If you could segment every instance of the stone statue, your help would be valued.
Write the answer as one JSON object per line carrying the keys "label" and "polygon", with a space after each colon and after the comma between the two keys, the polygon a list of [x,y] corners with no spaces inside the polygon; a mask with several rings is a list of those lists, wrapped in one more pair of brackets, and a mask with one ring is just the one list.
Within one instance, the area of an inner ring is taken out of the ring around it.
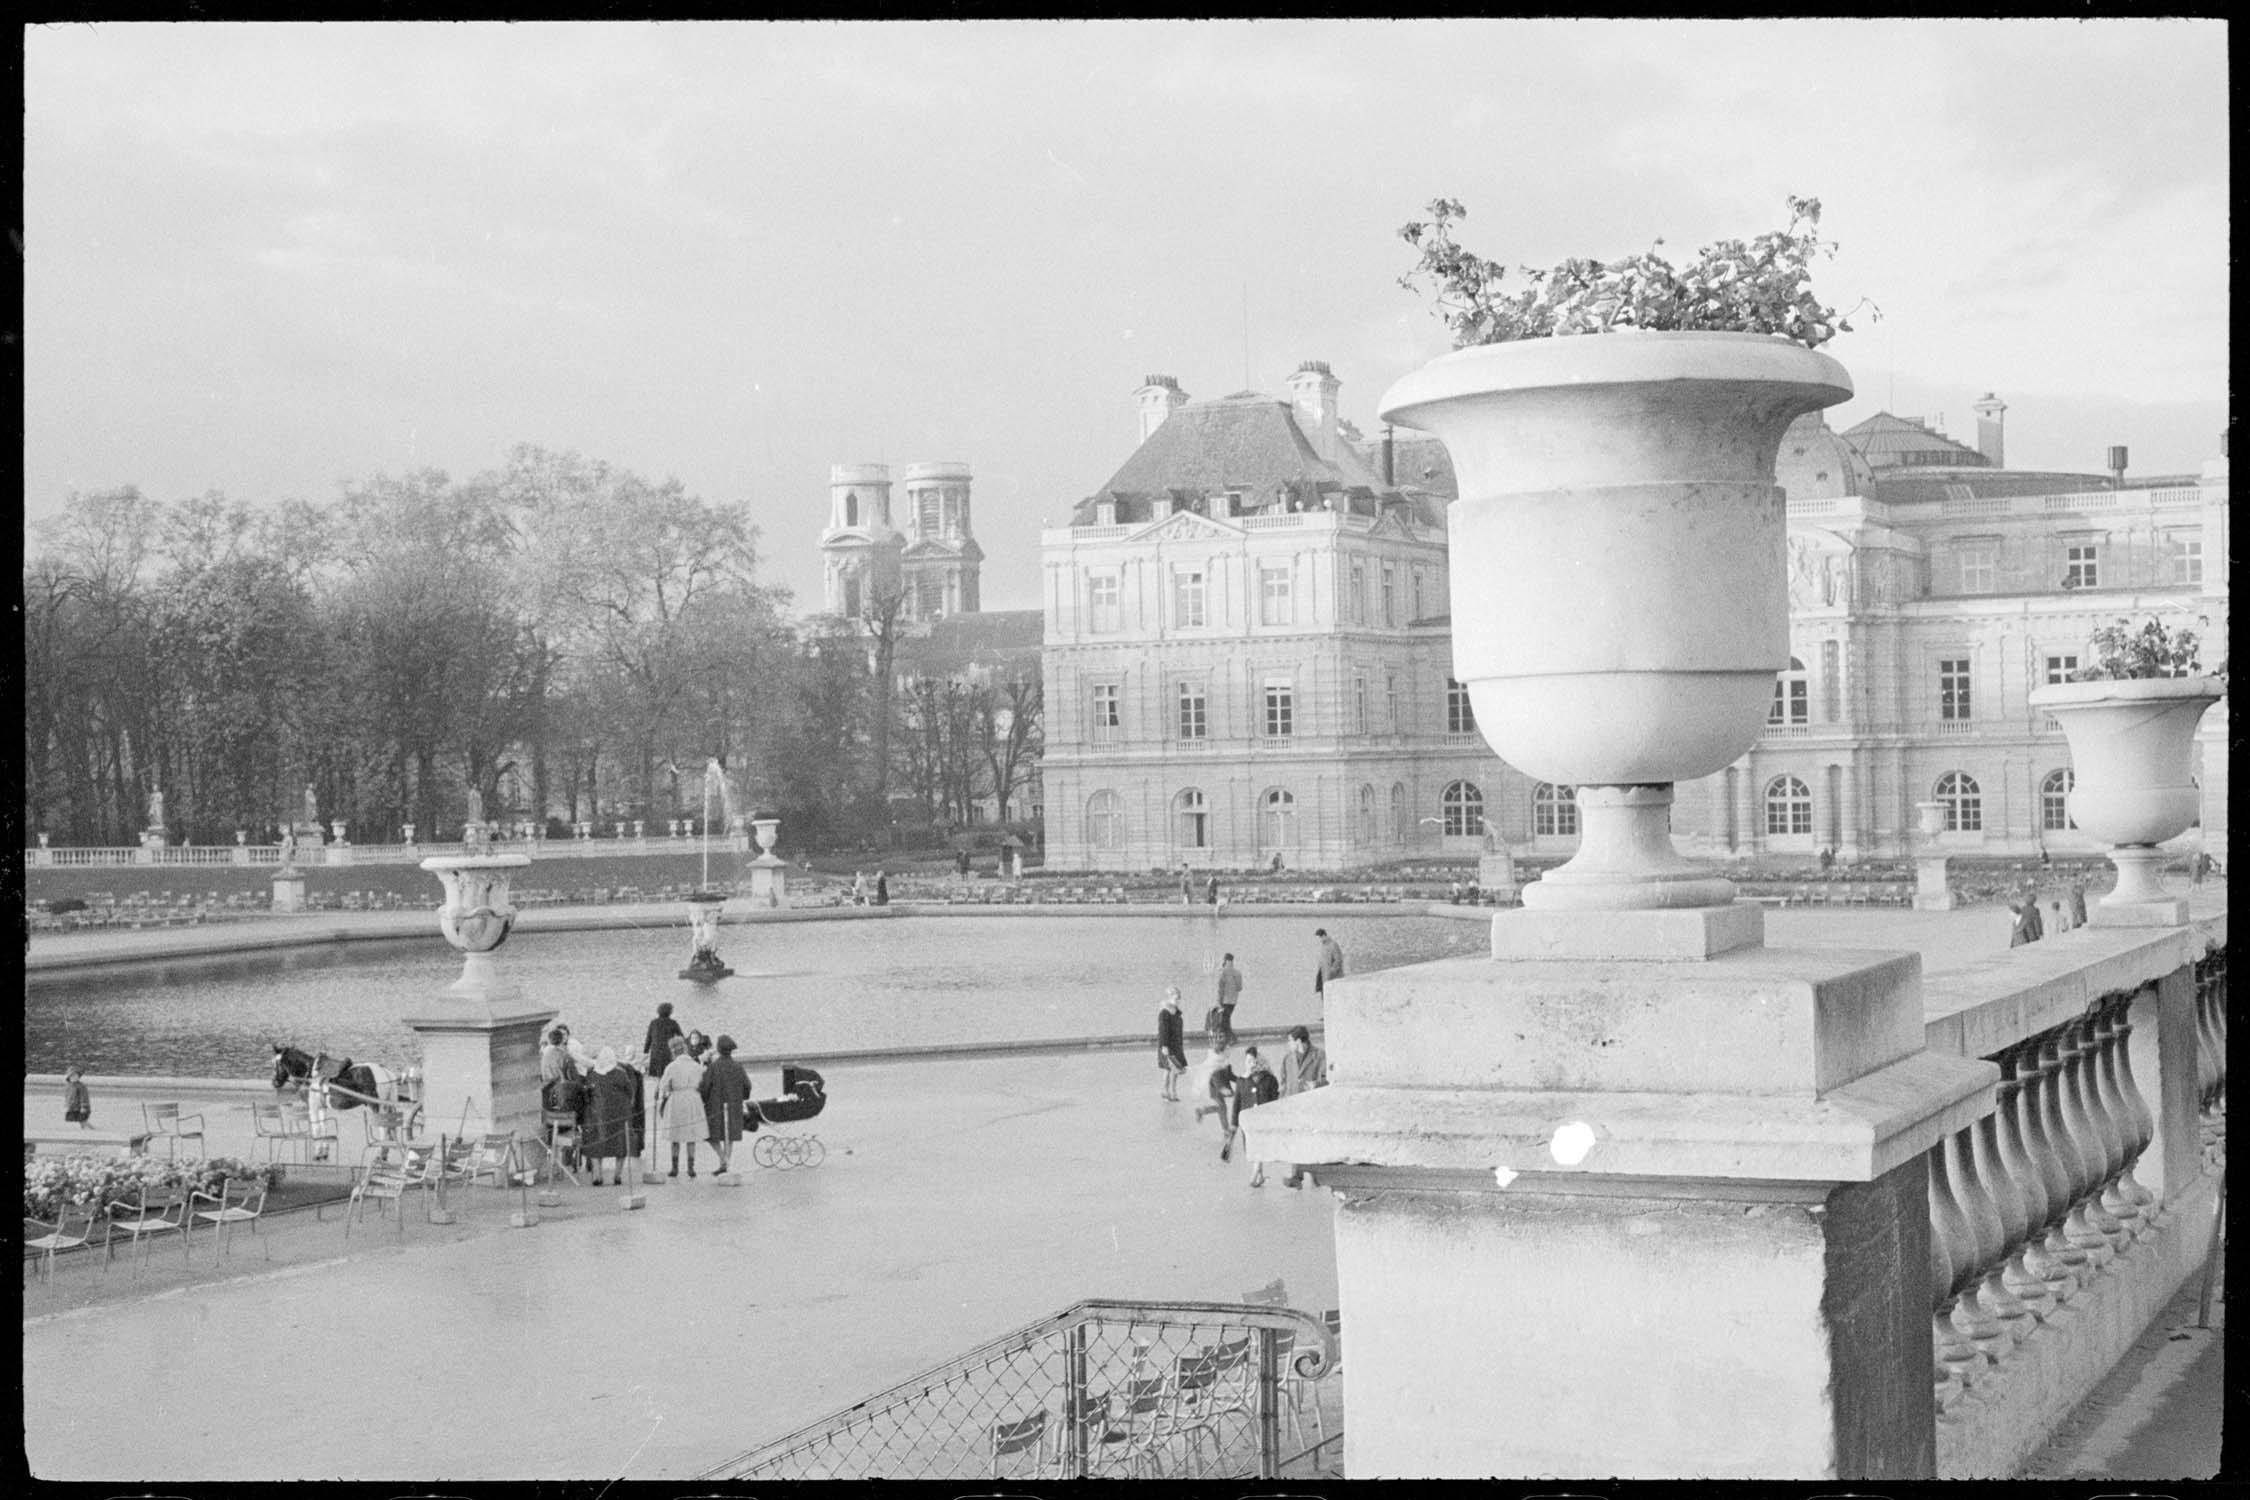
{"label": "stone statue", "polygon": [[312,784],[307,784],[304,790],[302,802],[302,821],[307,824],[317,826],[319,820],[318,816],[316,791]]}
{"label": "stone statue", "polygon": [[468,821],[471,826],[480,826],[484,821],[484,810],[480,791],[472,786],[468,792]]}
{"label": "stone statue", "polygon": [[161,829],[165,827],[165,802],[164,793],[160,789],[151,791],[148,800],[148,826],[152,829]]}

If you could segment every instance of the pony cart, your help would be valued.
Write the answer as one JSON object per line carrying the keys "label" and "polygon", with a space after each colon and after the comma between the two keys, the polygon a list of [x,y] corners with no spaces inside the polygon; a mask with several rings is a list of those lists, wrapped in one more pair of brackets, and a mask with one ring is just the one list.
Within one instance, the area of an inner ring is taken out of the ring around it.
{"label": "pony cart", "polygon": [[825,1149],[816,1134],[780,1131],[777,1127],[796,1124],[817,1117],[825,1106],[825,1090],[821,1074],[807,1067],[785,1064],[782,1070],[782,1097],[750,1102],[750,1129],[766,1128],[752,1149],[753,1160],[762,1167],[808,1167],[817,1165],[825,1158]]}

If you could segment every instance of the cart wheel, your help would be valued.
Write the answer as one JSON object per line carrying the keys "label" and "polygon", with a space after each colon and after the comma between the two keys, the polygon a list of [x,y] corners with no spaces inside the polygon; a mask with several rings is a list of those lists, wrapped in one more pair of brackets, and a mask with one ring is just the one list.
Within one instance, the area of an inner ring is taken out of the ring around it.
{"label": "cart wheel", "polygon": [[818,1137],[808,1137],[805,1143],[806,1153],[805,1166],[817,1166],[825,1159],[826,1151]]}
{"label": "cart wheel", "polygon": [[752,1151],[753,1158],[758,1165],[769,1168],[777,1166],[780,1153],[780,1143],[775,1136],[761,1134]]}

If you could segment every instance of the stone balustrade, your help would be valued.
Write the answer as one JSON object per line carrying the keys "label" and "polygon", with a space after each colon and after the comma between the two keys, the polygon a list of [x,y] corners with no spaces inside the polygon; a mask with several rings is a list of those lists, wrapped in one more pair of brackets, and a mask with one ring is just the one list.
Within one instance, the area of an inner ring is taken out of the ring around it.
{"label": "stone balustrade", "polygon": [[2001,1071],[1993,1112],[1952,1134],[1928,1154],[1933,1375],[1941,1477],[2006,1477],[2113,1366],[2207,1252],[2224,1147],[2225,918],[2222,914],[2151,938],[2086,929],[1926,982],[1926,1040],[1932,1050],[1992,1060]]}

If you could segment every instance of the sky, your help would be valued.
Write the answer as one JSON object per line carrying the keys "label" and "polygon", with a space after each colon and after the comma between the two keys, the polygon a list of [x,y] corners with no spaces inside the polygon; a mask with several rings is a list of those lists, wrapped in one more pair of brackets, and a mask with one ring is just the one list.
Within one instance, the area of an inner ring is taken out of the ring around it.
{"label": "sky", "polygon": [[330,501],[345,481],[433,466],[466,479],[526,442],[575,451],[749,510],[761,528],[765,575],[816,610],[830,464],[968,461],[988,610],[1038,604],[1038,531],[1102,485],[1138,441],[1133,392],[1151,372],[1175,375],[1193,399],[1283,389],[1303,359],[1331,363],[1345,416],[1370,433],[1383,389],[1449,345],[1427,301],[1396,284],[1413,257],[1395,231],[1439,195],[1466,203],[1465,245],[1514,265],[1692,247],[1783,226],[1790,194],[1818,196],[1836,252],[1814,284],[1836,307],[1878,306],[1832,343],[1859,393],[1828,416],[1839,429],[1885,408],[1974,440],[1973,402],[1989,389],[2007,400],[2009,466],[2097,471],[2122,442],[2136,474],[2191,472],[2216,453],[2228,410],[2227,28],[2216,21],[1363,22],[87,24],[25,32],[25,506],[29,525],[75,492],[135,484],[152,497]]}

